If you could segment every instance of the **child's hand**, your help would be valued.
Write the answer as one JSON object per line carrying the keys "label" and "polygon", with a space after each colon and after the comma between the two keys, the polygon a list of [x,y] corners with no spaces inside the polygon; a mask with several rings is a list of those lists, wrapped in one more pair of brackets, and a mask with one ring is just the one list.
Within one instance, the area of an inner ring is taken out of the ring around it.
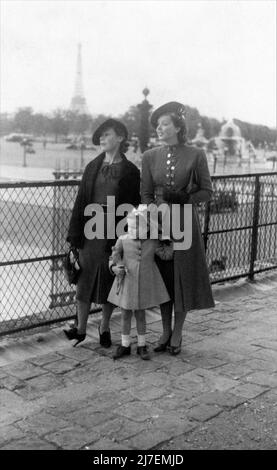
{"label": "child's hand", "polygon": [[112,267],[112,270],[116,276],[123,277],[125,274],[125,267],[122,265],[118,266],[116,265]]}

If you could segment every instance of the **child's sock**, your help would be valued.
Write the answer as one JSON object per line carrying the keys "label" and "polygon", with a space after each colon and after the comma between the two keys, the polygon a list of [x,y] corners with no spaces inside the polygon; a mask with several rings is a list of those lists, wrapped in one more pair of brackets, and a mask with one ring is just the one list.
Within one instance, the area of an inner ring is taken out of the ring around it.
{"label": "child's sock", "polygon": [[145,335],[137,335],[138,341],[138,347],[141,347],[146,345]]}
{"label": "child's sock", "polygon": [[130,335],[121,335],[121,340],[122,346],[127,347],[129,347],[131,342]]}

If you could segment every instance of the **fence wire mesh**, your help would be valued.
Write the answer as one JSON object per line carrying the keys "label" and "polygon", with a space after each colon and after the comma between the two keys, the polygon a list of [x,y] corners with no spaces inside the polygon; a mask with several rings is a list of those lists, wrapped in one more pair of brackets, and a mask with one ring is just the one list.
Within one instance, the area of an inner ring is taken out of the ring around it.
{"label": "fence wire mesh", "polygon": [[[48,182],[22,183],[0,183],[0,194],[1,233],[0,242],[1,251],[0,266],[1,294],[0,305],[0,335],[49,323],[64,320],[75,316],[75,290],[66,282],[62,268],[62,261],[68,246],[65,240],[72,209],[80,181],[71,179]],[[217,176],[213,177],[214,194],[211,201],[198,207],[211,282],[215,283],[246,276],[252,279],[256,273],[277,267],[277,172],[245,175]],[[92,304],[92,311],[99,311],[99,306]]]}

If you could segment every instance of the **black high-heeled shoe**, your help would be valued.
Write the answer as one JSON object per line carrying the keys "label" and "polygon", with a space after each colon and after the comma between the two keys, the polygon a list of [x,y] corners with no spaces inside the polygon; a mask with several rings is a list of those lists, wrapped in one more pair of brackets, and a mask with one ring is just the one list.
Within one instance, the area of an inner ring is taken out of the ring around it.
{"label": "black high-heeled shoe", "polygon": [[77,328],[75,327],[68,330],[63,330],[68,340],[72,340],[75,339],[78,341],[72,346],[75,347],[86,338],[86,333],[82,334],[79,334]]}
{"label": "black high-heeled shoe", "polygon": [[168,339],[165,343],[161,343],[156,347],[152,350],[155,352],[162,352],[166,351],[167,348],[169,344],[171,339],[171,334]]}
{"label": "black high-heeled shoe", "polygon": [[100,330],[100,324],[98,328],[99,335],[99,339],[100,345],[106,348],[108,348],[112,345],[111,336],[110,330],[106,331],[104,331],[101,335]]}
{"label": "black high-heeled shoe", "polygon": [[175,356],[179,354],[181,351],[182,339],[182,337],[178,346],[174,346],[170,345],[167,347],[168,352],[172,355]]}

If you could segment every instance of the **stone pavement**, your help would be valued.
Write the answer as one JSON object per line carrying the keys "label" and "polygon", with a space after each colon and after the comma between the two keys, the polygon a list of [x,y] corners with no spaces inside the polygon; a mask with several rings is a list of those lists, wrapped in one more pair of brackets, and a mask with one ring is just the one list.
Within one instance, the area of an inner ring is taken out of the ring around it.
{"label": "stone pavement", "polygon": [[[265,282],[250,284],[244,281],[237,287],[215,288],[215,296],[218,300],[214,309],[190,312],[185,323],[182,353],[175,358],[166,353],[152,353],[151,361],[142,361],[135,353],[134,343],[132,355],[116,362],[112,360],[113,347],[107,350],[99,346],[96,326],[100,316],[90,317],[87,340],[76,348],[64,339],[61,325],[30,333],[0,339],[0,449],[90,449],[94,450],[161,449],[277,449],[277,278],[276,274]],[[147,312],[148,327],[147,340],[152,349],[160,334],[161,324],[158,311]],[[115,345],[120,337],[120,317],[116,312],[111,319],[112,338]],[[135,343],[135,329],[131,332]]]}

